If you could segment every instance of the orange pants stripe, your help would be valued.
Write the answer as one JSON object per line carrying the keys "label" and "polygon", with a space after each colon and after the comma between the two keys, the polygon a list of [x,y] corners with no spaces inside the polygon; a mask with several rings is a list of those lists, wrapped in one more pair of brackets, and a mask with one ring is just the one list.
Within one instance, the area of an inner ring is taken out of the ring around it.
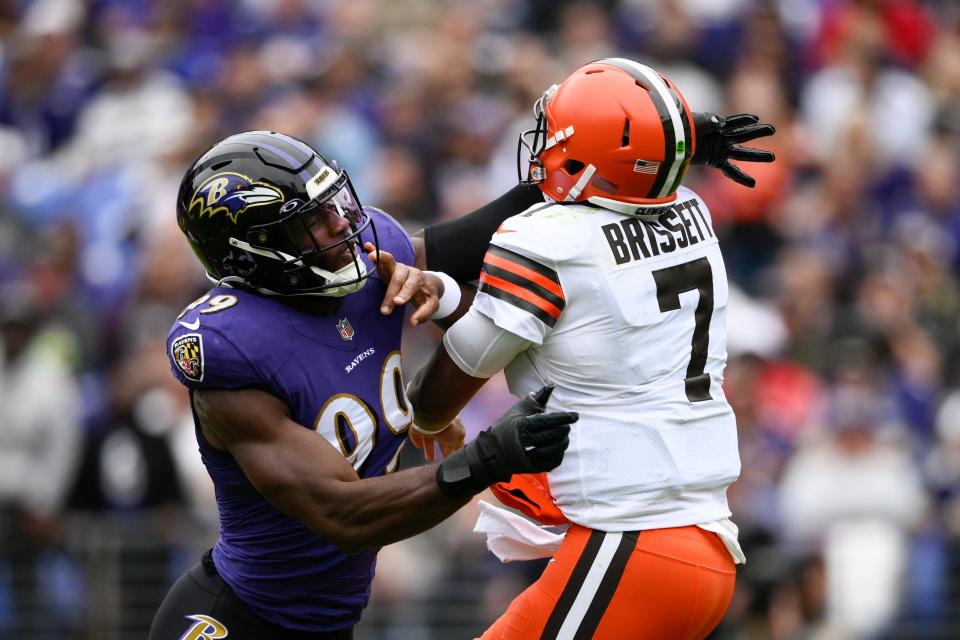
{"label": "orange pants stripe", "polygon": [[507,611],[482,635],[482,640],[577,640],[594,638],[604,640],[698,640],[707,636],[723,618],[733,593],[736,575],[735,566],[721,540],[714,534],[693,526],[618,533],[602,532],[572,524],[563,543],[539,579],[512,602]]}

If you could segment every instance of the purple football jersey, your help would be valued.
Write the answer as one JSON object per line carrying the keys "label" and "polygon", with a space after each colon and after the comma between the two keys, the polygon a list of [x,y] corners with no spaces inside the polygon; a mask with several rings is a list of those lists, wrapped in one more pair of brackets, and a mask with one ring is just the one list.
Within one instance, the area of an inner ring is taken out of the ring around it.
{"label": "purple football jersey", "polygon": [[[379,309],[386,287],[364,256],[371,275],[363,289],[344,298],[338,312],[325,317],[302,313],[273,298],[230,288],[214,288],[174,322],[167,344],[174,375],[190,389],[263,388],[286,403],[295,421],[325,438],[365,477],[379,476],[393,468],[411,418],[400,373],[400,349],[403,308],[385,317]],[[300,523],[272,506],[253,486],[230,454],[210,446],[197,430],[201,456],[214,483],[220,519],[220,536],[214,548],[214,562],[220,574],[239,597],[264,619],[287,628],[313,632],[340,629],[356,623],[368,601],[375,565],[376,549],[347,555]],[[382,249],[391,252],[401,263],[412,264],[414,256],[410,238],[390,216],[370,207]]]}

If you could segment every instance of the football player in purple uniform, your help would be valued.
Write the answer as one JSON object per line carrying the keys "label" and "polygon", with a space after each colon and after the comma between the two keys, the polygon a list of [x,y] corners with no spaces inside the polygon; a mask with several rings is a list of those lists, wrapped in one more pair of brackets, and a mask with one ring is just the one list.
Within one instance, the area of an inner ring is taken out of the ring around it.
{"label": "football player in purple uniform", "polygon": [[393,473],[412,418],[400,369],[400,341],[404,315],[389,313],[391,306],[414,303],[413,323],[434,315],[445,286],[439,276],[414,269],[414,244],[397,222],[378,209],[362,207],[346,173],[299,140],[281,134],[256,131],[232,136],[218,143],[198,159],[182,181],[177,208],[179,225],[216,286],[184,310],[169,331],[168,350],[174,374],[190,391],[200,451],[215,487],[221,527],[215,547],[172,587],[156,615],[149,637],[153,640],[200,639],[349,638],[368,600],[378,547],[426,531],[468,502],[472,495],[516,472],[548,470],[560,463],[574,413],[542,414],[546,394],[526,398],[479,439],[440,463]]}

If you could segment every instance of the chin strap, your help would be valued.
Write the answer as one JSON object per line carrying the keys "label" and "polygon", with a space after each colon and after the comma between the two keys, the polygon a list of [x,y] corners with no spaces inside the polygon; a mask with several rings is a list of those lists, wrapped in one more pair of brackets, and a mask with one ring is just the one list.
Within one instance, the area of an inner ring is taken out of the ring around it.
{"label": "chin strap", "polygon": [[[335,271],[331,271],[314,266],[309,267],[311,272],[326,279],[328,285],[339,285],[330,287],[322,291],[298,293],[294,295],[310,295],[330,297],[342,297],[358,291],[366,284],[368,272],[367,268],[356,251],[352,251],[353,258],[351,262]],[[284,252],[276,250],[270,251],[258,248],[231,236],[228,241],[231,246],[276,260],[282,260],[299,265],[303,264],[302,260]],[[223,278],[220,282],[231,280],[239,282],[246,282],[241,278],[231,276]],[[271,295],[291,295],[281,294],[265,289],[257,288],[259,292]]]}
{"label": "chin strap", "polygon": [[596,171],[596,167],[592,164],[589,164],[583,171],[581,176],[573,187],[571,187],[564,201],[569,202],[575,201],[581,194],[583,190],[589,183]]}
{"label": "chin strap", "polygon": [[586,201],[599,207],[627,215],[636,216],[651,215],[656,216],[661,214],[669,207],[674,205],[677,200],[674,199],[667,202],[650,204],[636,204],[624,202],[598,196],[589,196]]}
{"label": "chin strap", "polygon": [[343,267],[333,272],[317,267],[311,266],[310,270],[326,279],[328,284],[335,284],[343,282],[344,284],[327,289],[317,294],[332,297],[342,297],[358,291],[366,284],[368,271],[358,254],[354,253],[353,260]]}

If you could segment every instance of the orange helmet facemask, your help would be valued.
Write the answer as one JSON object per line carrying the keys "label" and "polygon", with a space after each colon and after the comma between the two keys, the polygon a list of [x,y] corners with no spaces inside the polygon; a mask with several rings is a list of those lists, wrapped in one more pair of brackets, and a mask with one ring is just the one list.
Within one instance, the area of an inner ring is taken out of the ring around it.
{"label": "orange helmet facemask", "polygon": [[625,213],[634,213],[642,209],[669,206],[676,198],[676,193],[695,150],[694,128],[691,113],[683,97],[671,81],[649,66],[622,58],[607,58],[583,66],[558,85],[551,86],[534,105],[537,127],[521,134],[520,143],[529,153],[526,182],[538,185],[548,197],[561,202],[587,202]]}

